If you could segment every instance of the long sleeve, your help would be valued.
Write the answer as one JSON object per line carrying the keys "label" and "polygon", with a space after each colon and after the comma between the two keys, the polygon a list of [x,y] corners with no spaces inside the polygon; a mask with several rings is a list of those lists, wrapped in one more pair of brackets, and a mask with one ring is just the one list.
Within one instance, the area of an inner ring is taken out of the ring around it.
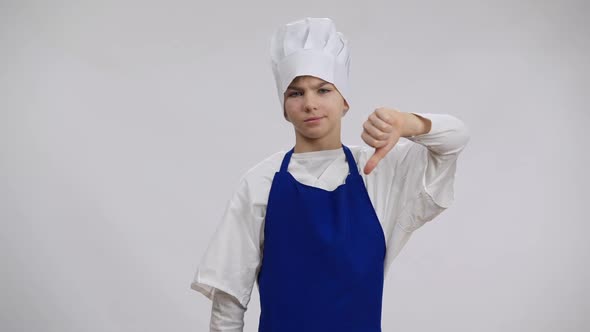
{"label": "long sleeve", "polygon": [[431,220],[451,205],[454,200],[454,181],[457,165],[458,156],[466,146],[470,138],[469,131],[463,121],[449,114],[412,113],[432,121],[431,129],[429,133],[406,138],[415,143],[409,150],[406,158],[410,166],[407,170],[407,177],[409,184],[419,189],[416,196],[412,197],[405,208],[405,212],[409,214],[413,224],[408,230],[414,230],[426,222]]}
{"label": "long sleeve", "polygon": [[210,332],[242,332],[244,325],[244,316],[246,308],[242,307],[239,302],[232,296],[218,289],[213,290],[212,307],[210,323]]}
{"label": "long sleeve", "polygon": [[431,120],[432,126],[430,132],[425,134],[409,137],[408,139],[425,147],[427,150],[417,151],[421,158],[426,158],[427,162],[423,179],[423,184],[425,192],[432,197],[437,204],[442,207],[449,207],[453,199],[453,193],[447,190],[452,190],[452,184],[454,177],[458,156],[468,143],[470,136],[468,129],[463,121],[451,115],[446,114],[414,113],[415,114]]}

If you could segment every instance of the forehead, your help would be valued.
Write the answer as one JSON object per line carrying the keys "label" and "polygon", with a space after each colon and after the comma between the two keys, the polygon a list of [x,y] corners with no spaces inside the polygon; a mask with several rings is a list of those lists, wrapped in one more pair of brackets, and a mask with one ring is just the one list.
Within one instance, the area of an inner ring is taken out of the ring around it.
{"label": "forehead", "polygon": [[297,76],[291,83],[288,88],[294,88],[307,85],[312,86],[316,86],[322,84],[331,84],[331,83],[317,77],[308,75],[303,75],[305,76]]}

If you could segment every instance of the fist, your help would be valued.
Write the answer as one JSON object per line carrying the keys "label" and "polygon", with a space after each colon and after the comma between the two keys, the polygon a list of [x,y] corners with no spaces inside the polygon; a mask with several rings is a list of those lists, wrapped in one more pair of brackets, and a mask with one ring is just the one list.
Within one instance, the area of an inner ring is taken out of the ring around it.
{"label": "fist", "polygon": [[394,109],[380,107],[373,112],[363,124],[363,130],[361,137],[364,142],[375,149],[374,153],[367,162],[364,169],[364,174],[369,174],[392,148],[396,145],[401,136],[401,130],[403,118],[400,112]]}

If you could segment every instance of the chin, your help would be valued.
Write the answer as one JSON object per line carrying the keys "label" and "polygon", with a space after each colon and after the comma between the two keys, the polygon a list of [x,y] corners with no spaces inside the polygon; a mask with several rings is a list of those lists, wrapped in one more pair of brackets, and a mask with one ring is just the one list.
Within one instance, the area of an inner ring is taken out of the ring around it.
{"label": "chin", "polygon": [[309,139],[318,139],[324,136],[326,136],[322,134],[318,134],[312,135],[314,134],[308,135],[310,134],[305,134],[302,136],[304,136]]}
{"label": "chin", "polygon": [[306,129],[308,130],[301,130],[300,129],[299,134],[307,138],[312,139],[317,139],[326,136],[328,133],[328,131],[324,129],[322,130],[313,130]]}

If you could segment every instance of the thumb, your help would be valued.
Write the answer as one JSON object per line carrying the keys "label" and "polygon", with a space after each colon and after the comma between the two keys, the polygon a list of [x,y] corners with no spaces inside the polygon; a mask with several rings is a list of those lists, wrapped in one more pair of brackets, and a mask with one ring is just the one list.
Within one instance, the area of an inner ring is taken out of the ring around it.
{"label": "thumb", "polygon": [[369,174],[393,147],[395,145],[396,141],[394,140],[390,140],[386,145],[382,147],[376,148],[374,153],[367,162],[365,166],[364,171],[365,174]]}

